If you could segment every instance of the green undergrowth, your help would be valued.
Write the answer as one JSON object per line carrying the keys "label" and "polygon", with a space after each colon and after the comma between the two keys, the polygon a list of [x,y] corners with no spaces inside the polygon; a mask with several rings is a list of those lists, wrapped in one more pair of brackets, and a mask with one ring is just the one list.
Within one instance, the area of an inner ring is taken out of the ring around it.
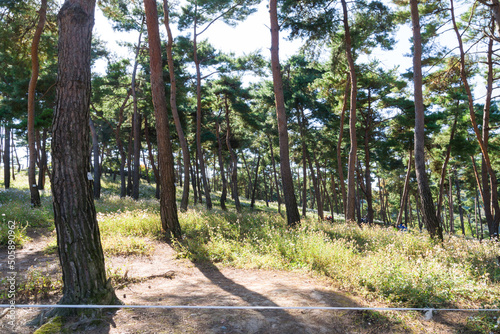
{"label": "green undergrowth", "polygon": [[437,307],[450,306],[477,307],[500,306],[500,268],[497,261],[498,243],[487,241],[479,242],[456,237],[447,238],[443,244],[432,241],[427,234],[414,231],[410,233],[377,226],[360,228],[356,225],[319,223],[309,219],[303,219],[301,227],[293,229],[286,228],[284,219],[276,214],[248,212],[240,215],[216,210],[209,212],[197,208],[180,215],[184,237],[175,244],[179,256],[195,261],[208,261],[243,268],[259,268],[291,270],[295,269],[310,270],[332,278],[339,287],[361,294],[368,298],[382,300],[395,306],[416,307]]}

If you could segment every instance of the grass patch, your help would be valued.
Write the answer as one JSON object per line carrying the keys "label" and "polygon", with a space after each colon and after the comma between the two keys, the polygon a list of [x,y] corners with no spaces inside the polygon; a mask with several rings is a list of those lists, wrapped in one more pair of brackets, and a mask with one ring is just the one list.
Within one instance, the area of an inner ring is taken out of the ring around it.
{"label": "grass patch", "polygon": [[319,223],[312,219],[304,219],[300,228],[288,229],[283,218],[279,215],[260,212],[251,212],[240,214],[215,210],[208,212],[201,208],[195,208],[179,215],[184,235],[183,239],[174,244],[179,256],[195,261],[210,261],[243,268],[296,269],[310,270],[332,278],[340,287],[359,293],[370,299],[378,299],[393,305],[409,307],[436,307],[451,306],[479,307],[483,305],[498,306],[500,299],[500,268],[497,263],[498,249],[496,242],[481,242],[454,237],[447,238],[442,245],[431,240],[426,233],[415,231],[408,233],[399,232],[395,229],[376,226],[360,228],[353,224],[333,224]]}

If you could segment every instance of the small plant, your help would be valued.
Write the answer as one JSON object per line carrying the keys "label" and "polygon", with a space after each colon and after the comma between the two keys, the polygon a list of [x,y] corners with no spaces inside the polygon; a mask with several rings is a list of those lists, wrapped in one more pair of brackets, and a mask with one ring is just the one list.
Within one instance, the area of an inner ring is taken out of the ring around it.
{"label": "small plant", "polygon": [[[47,299],[50,295],[61,291],[62,287],[62,281],[59,279],[55,279],[48,274],[47,270],[44,272],[38,268],[30,267],[27,272],[24,278],[17,282],[16,289],[16,301],[26,303],[32,301],[37,302],[40,300]],[[0,293],[0,299],[2,303],[6,303],[8,301],[7,294],[8,289],[3,289]],[[0,281],[1,285],[5,287],[8,283],[5,278]]]}

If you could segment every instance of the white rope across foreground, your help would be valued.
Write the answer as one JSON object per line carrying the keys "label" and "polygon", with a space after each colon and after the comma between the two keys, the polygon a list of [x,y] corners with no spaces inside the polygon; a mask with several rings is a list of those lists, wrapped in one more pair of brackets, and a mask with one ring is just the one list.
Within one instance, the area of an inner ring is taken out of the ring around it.
{"label": "white rope across foreground", "polygon": [[20,304],[13,305],[7,304],[0,304],[0,308],[65,308],[88,309],[104,309],[131,308],[142,309],[218,309],[241,310],[355,310],[362,311],[366,310],[375,311],[423,311],[427,312],[450,311],[460,311],[477,312],[481,311],[496,312],[500,312],[500,309],[469,309],[447,308],[401,308],[381,307],[377,308],[359,307],[331,307],[309,306],[214,306],[178,305],[61,305],[57,304],[53,305],[42,305]]}

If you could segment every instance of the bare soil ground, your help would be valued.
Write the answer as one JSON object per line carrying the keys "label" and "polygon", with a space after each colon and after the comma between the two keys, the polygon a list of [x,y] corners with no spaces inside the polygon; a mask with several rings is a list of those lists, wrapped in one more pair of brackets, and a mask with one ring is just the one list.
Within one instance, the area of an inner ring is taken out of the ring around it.
{"label": "bare soil ground", "polygon": [[[331,281],[321,277],[316,277],[309,273],[262,270],[248,270],[222,267],[209,263],[200,264],[176,258],[176,252],[167,244],[154,241],[155,251],[151,257],[109,257],[106,264],[113,272],[127,277],[128,285],[117,287],[116,294],[125,305],[195,305],[254,306],[334,306],[339,307],[384,306],[369,302],[335,289]],[[239,310],[217,309],[121,309],[113,312],[105,310],[96,319],[69,319],[58,332],[99,334],[106,333],[194,333],[198,334],[211,333],[268,333],[279,334],[312,333],[475,333],[464,328],[469,313],[438,313],[430,320],[424,320],[423,315],[414,313],[410,315],[392,312],[309,310]],[[17,251],[17,270],[21,279],[31,265],[43,269],[46,275],[61,276],[57,255],[46,255],[43,250],[55,236],[36,232],[29,243]],[[33,333],[39,326],[30,326],[26,323],[34,319],[42,319],[48,310],[16,308],[16,328],[10,330],[4,311],[0,324],[0,333],[15,333],[24,334]],[[0,249],[0,270],[5,274],[7,270],[7,249]],[[56,294],[42,300],[38,300],[38,304],[55,304],[61,296]]]}

